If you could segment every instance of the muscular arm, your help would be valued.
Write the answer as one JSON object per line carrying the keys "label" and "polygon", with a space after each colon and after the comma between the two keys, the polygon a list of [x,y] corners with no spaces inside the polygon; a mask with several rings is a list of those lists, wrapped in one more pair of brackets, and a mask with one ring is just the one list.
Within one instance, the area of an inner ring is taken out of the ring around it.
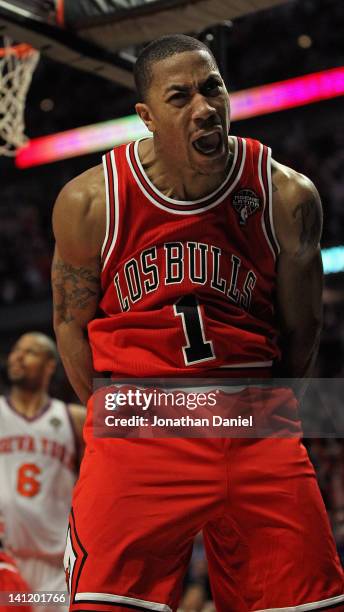
{"label": "muscular arm", "polygon": [[86,403],[92,392],[92,380],[94,376],[91,352],[87,336],[87,324],[95,315],[99,299],[100,275],[100,251],[105,222],[103,218],[97,188],[97,173],[94,169],[71,182],[63,189],[56,202],[53,215],[53,225],[56,243],[52,269],[52,280],[54,319],[54,328],[60,354],[68,377],[81,402]]}
{"label": "muscular arm", "polygon": [[322,266],[319,242],[322,228],[322,213],[319,195],[315,187],[307,178],[275,163],[273,172],[274,198],[274,215],[276,232],[281,250],[278,261],[277,288],[277,301],[281,338],[282,358],[280,375],[292,378],[306,378],[311,376],[318,349],[322,320]]}

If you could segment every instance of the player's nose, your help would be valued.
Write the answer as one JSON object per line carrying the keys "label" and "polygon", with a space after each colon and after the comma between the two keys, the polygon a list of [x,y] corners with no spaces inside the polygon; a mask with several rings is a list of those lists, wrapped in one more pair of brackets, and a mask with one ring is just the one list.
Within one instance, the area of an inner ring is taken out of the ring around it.
{"label": "player's nose", "polygon": [[216,116],[216,110],[211,104],[207,98],[201,94],[196,94],[193,101],[193,108],[192,117],[194,121],[198,124],[206,121]]}

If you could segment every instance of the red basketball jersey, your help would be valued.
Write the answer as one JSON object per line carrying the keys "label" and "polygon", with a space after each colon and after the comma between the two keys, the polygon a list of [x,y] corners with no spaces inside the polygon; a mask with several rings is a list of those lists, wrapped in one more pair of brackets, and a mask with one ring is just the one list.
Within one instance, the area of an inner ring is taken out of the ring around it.
{"label": "red basketball jersey", "polygon": [[276,261],[278,246],[273,227],[272,211],[271,150],[255,140],[232,137],[235,145],[232,164],[223,183],[210,195],[194,201],[178,201],[165,196],[154,186],[145,173],[138,155],[138,142],[117,147],[103,157],[106,185],[107,207],[107,229],[102,251],[102,293],[98,317],[90,322],[88,328],[95,369],[123,377],[195,376],[235,375],[244,368],[248,375],[260,375],[280,356],[275,315]]}

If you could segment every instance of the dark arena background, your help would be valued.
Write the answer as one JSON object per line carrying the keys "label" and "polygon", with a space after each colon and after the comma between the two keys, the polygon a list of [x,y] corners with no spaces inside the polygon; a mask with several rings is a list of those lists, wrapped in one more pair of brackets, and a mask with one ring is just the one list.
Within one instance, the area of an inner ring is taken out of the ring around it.
{"label": "dark arena background", "polygon": [[[233,101],[232,133],[258,139],[271,147],[275,159],[309,176],[317,186],[323,200],[324,222],[322,244],[325,275],[324,304],[324,324],[316,373],[319,378],[344,378],[344,101],[344,4],[342,0],[242,1],[110,0],[106,2],[35,0],[0,1],[0,34],[18,43],[26,42],[40,51],[40,58],[33,74],[25,105],[25,144],[0,157],[1,192],[0,205],[0,331],[1,393],[7,389],[6,360],[9,349],[19,335],[29,330],[38,330],[53,336],[50,276],[53,242],[51,219],[53,204],[62,186],[73,177],[100,161],[102,153],[115,145],[142,136],[142,128],[133,116],[136,99],[133,87],[132,67],[141,46],[164,33],[181,32],[196,36],[210,47],[218,62]],[[305,440],[318,474],[320,486],[331,521],[340,556],[344,562],[344,443],[340,436]],[[185,587],[187,596],[182,609],[186,612],[212,610],[202,543],[200,539],[196,543]],[[53,385],[52,394],[67,401],[77,401],[60,366]],[[3,126],[5,92],[0,93],[0,121]],[[9,87],[2,77],[2,87]]]}

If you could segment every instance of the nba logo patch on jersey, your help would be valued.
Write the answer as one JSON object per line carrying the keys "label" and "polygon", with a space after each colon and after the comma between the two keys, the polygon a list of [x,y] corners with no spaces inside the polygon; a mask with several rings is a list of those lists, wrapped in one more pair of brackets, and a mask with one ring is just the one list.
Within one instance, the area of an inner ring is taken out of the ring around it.
{"label": "nba logo patch on jersey", "polygon": [[49,421],[50,425],[55,429],[57,429],[62,425],[62,421],[57,417],[52,417]]}
{"label": "nba logo patch on jersey", "polygon": [[260,200],[256,193],[252,190],[248,189],[241,189],[233,195],[232,203],[234,208],[239,216],[239,224],[242,226],[246,226],[248,217],[258,211],[260,206]]}

